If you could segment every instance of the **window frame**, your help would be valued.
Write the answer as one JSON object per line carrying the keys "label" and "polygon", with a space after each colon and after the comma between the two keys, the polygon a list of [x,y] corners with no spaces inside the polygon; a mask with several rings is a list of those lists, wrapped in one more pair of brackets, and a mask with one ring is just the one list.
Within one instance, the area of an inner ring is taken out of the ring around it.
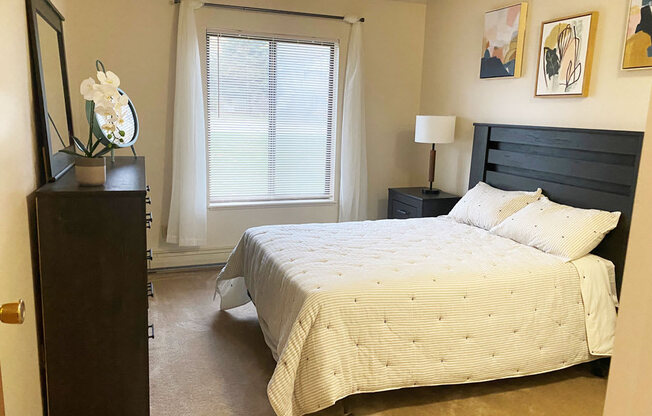
{"label": "window frame", "polygon": [[[200,55],[200,61],[202,65],[202,72],[205,108],[206,144],[206,178],[207,208],[210,210],[248,208],[301,207],[337,205],[339,201],[339,142],[341,133],[339,100],[341,95],[340,74],[342,69],[340,39],[273,33],[228,29],[206,28],[204,37],[200,41],[204,51]],[[294,41],[301,44],[318,44],[331,46],[333,50],[332,92],[333,98],[331,113],[330,130],[331,173],[330,196],[322,198],[301,198],[271,199],[232,201],[221,201],[215,202],[210,200],[210,162],[208,148],[210,141],[208,114],[208,39],[211,35],[271,41],[290,42]]]}

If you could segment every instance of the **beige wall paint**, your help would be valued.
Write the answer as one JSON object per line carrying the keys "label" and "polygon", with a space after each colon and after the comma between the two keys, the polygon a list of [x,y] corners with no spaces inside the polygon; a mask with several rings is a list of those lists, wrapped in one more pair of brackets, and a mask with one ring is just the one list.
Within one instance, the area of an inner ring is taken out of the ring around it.
{"label": "beige wall paint", "polygon": [[[0,197],[4,210],[0,219],[0,303],[15,301],[20,298],[25,300],[27,309],[25,323],[21,325],[10,325],[0,324],[0,357],[7,416],[36,416],[42,414],[34,301],[27,198],[37,187],[37,164],[30,67],[25,0],[5,0],[0,2],[0,56],[4,57],[5,63],[0,66],[0,113],[2,117],[0,125]],[[60,9],[64,6],[60,0],[54,2]]]}
{"label": "beige wall paint", "polygon": [[652,104],[648,117],[635,203],[621,298],[621,307],[617,324],[616,338],[604,412],[605,416],[644,416],[652,414],[652,382],[650,376],[652,372],[652,354],[649,349],[652,344],[652,265],[652,237],[650,233],[652,226],[652,218],[649,214],[652,203]]}
{"label": "beige wall paint", "polygon": [[[451,114],[459,116],[455,144],[439,146],[436,177],[437,185],[445,190],[463,194],[467,188],[472,144],[473,122],[484,122],[636,130],[644,130],[648,104],[648,95],[652,71],[619,71],[621,61],[627,5],[628,1],[598,0],[546,0],[530,1],[528,14],[522,77],[517,79],[479,80],[484,12],[509,4],[499,0],[429,0],[427,10],[421,112],[429,114]],[[593,10],[600,12],[589,96],[585,98],[533,98],[538,58],[539,39],[542,21]],[[420,155],[415,163],[425,164],[427,160],[425,155]]]}
{"label": "beige wall paint", "polygon": [[[76,117],[76,134],[88,129],[83,118],[83,104],[77,92],[79,82],[93,73],[95,58],[101,58],[108,68],[120,75],[123,86],[136,105],[141,123],[141,133],[136,150],[147,158],[148,180],[152,188],[155,225],[151,233],[150,244],[159,255],[157,265],[223,261],[246,228],[264,224],[337,221],[337,205],[310,205],[282,207],[212,209],[209,213],[209,243],[199,251],[192,251],[183,256],[168,255],[177,248],[163,243],[171,185],[171,141],[177,8],[164,0],[114,0],[110,13],[104,13],[101,19],[88,19],[106,3],[100,0],[86,0],[67,12],[66,34],[73,107]],[[427,153],[427,149],[413,143],[414,118],[419,108],[419,101],[426,4],[389,0],[334,0],[330,1],[272,0],[242,0],[228,2],[234,4],[332,14],[357,14],[365,17],[364,30],[365,49],[367,138],[369,167],[369,218],[383,218],[386,214],[387,187],[412,185],[425,182],[425,166],[416,166],[411,162],[419,152]],[[330,38],[341,40],[341,69],[344,69],[349,28],[344,22],[218,9],[203,8],[196,12],[201,38],[205,28],[234,29],[257,32]],[[340,92],[343,79],[340,75]]]}

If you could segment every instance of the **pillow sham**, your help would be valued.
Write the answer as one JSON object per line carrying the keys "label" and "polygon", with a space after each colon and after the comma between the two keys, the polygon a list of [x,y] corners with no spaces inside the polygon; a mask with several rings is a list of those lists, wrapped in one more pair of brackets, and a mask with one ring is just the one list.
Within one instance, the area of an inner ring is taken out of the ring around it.
{"label": "pillow sham", "polygon": [[556,203],[543,196],[538,200],[512,215],[503,222],[489,231],[493,234],[508,238],[520,243],[534,247],[543,251],[557,256],[567,261],[578,259],[591,252],[602,241],[606,234],[617,226],[621,213],[604,211],[593,209],[582,209]]}
{"label": "pillow sham", "polygon": [[476,186],[467,192],[449,213],[450,217],[459,222],[489,230],[496,226],[508,217],[538,199],[541,195],[541,188],[534,192],[516,191],[506,191],[495,188],[483,182],[479,182]]}

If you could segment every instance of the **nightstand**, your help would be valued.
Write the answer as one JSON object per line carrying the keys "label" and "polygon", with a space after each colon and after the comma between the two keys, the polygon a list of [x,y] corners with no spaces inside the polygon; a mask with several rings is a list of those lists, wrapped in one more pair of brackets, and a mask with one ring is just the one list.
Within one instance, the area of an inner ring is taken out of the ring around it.
{"label": "nightstand", "polygon": [[431,217],[448,214],[451,209],[460,199],[460,197],[452,194],[446,193],[442,191],[437,194],[423,194],[421,191],[422,187],[415,187],[411,188],[389,188],[388,201],[388,219],[403,219],[408,218]]}

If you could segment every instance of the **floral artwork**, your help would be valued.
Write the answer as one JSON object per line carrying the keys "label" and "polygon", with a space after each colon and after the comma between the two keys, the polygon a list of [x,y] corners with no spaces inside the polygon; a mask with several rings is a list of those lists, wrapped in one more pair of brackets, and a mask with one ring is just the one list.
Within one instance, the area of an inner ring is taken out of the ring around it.
{"label": "floral artwork", "polygon": [[587,14],[544,22],[542,28],[536,89],[536,96],[587,96],[590,77],[594,35],[597,22],[597,13],[587,13]]}
{"label": "floral artwork", "polygon": [[483,48],[481,62],[480,78],[516,77],[520,78],[527,10],[527,2],[514,5],[485,13]]}
{"label": "floral artwork", "polygon": [[628,16],[626,37],[624,50],[623,63],[622,65],[623,69],[633,69],[648,68],[652,67],[652,0],[630,0],[630,4]]}

